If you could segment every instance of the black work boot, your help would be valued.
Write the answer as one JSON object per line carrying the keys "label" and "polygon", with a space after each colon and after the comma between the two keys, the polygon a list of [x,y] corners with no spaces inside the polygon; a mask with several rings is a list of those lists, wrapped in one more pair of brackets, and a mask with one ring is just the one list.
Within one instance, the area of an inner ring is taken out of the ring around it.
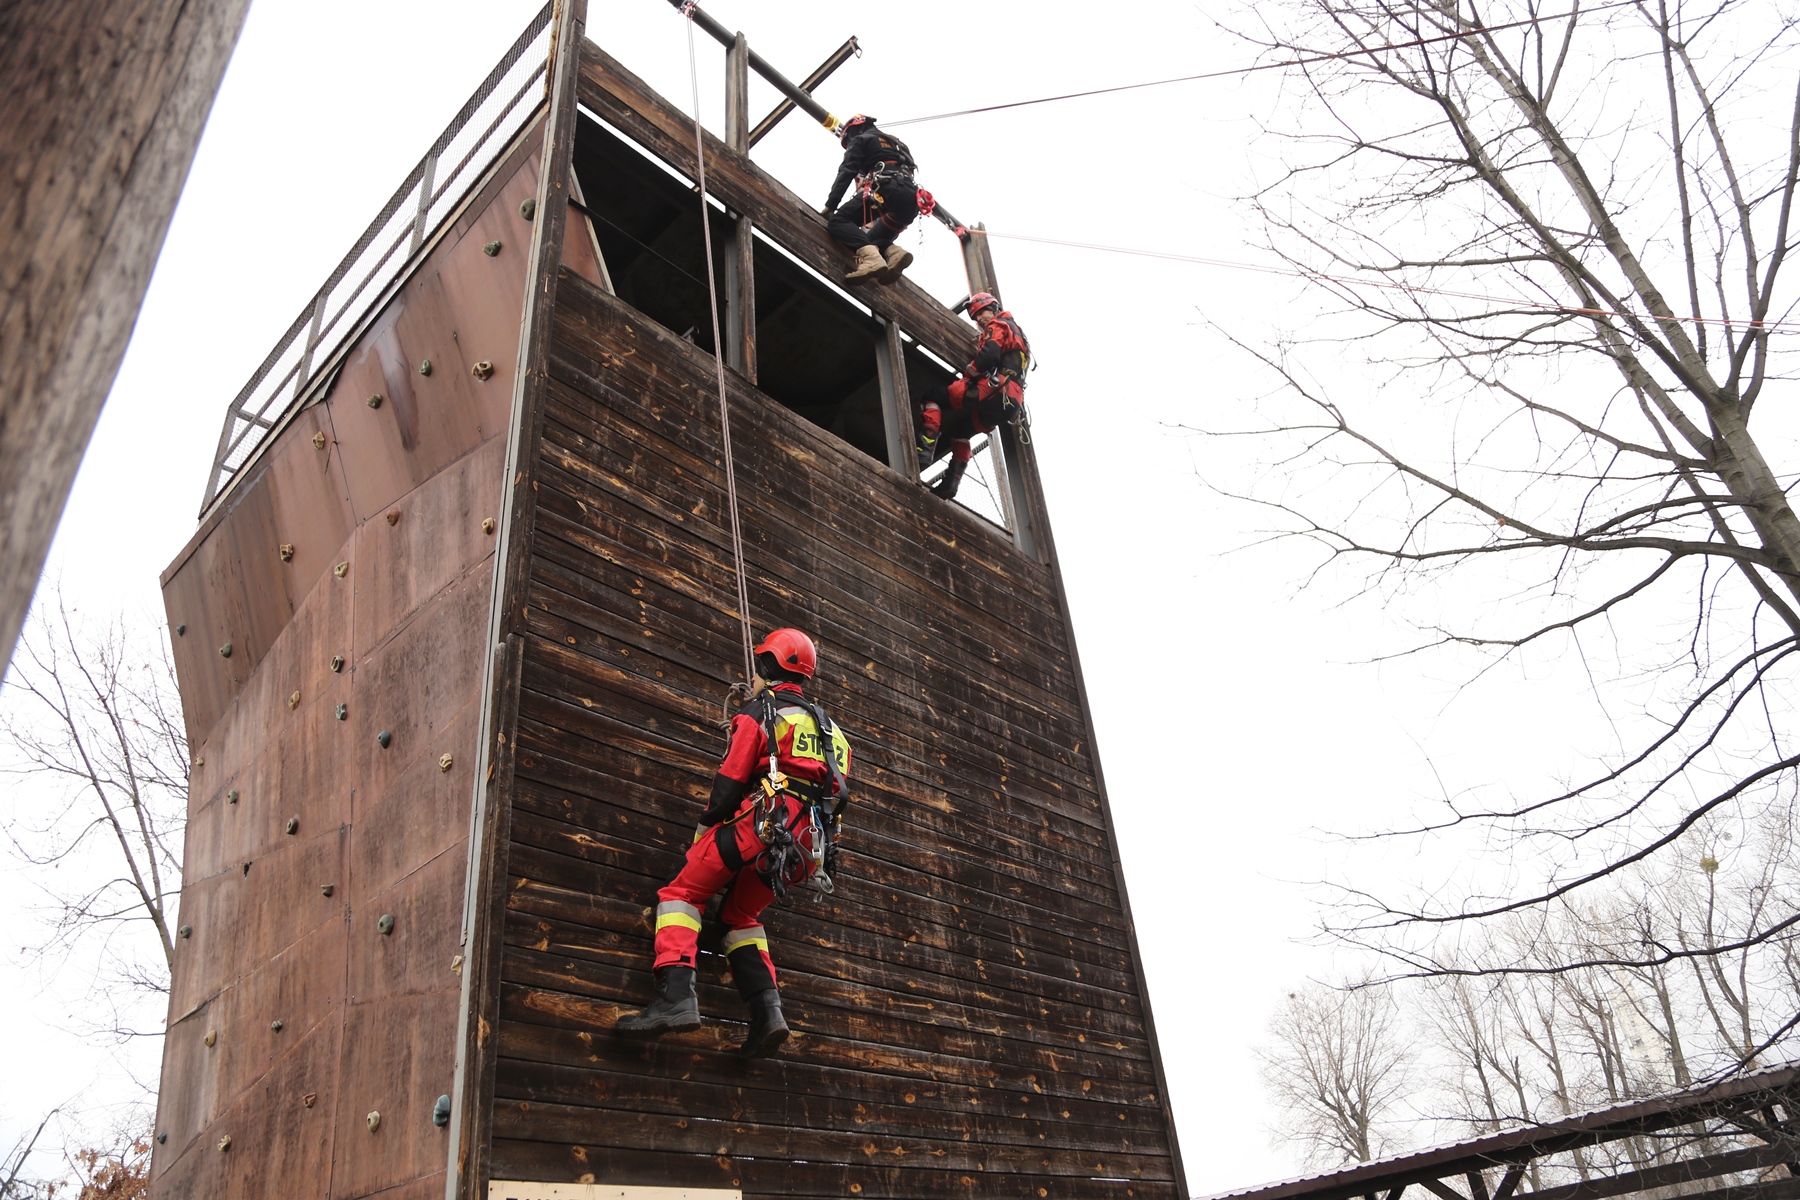
{"label": "black work boot", "polygon": [[772,1056],[788,1038],[790,1031],[783,1017],[778,991],[772,988],[747,997],[750,1010],[750,1027],[739,1053],[745,1058],[758,1058]]}
{"label": "black work boot", "polygon": [[927,468],[936,460],[937,446],[937,436],[926,432],[921,432],[918,438],[916,449],[920,471]]}
{"label": "black work boot", "polygon": [[931,489],[934,494],[945,500],[952,500],[957,493],[962,478],[967,466],[967,461],[952,460],[944,474]]}
{"label": "black work boot", "polygon": [[655,970],[656,999],[638,1014],[617,1020],[614,1027],[616,1032],[632,1037],[655,1037],[667,1032],[685,1032],[697,1029],[702,1025],[695,994],[695,968],[686,966],[672,965]]}

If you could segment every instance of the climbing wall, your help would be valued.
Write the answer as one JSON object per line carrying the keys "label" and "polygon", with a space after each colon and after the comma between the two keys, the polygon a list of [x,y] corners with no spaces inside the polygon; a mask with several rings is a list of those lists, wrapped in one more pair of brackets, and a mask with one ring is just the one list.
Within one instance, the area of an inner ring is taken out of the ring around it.
{"label": "climbing wall", "polygon": [[153,1196],[524,1197],[551,1185],[698,1189],[724,1197],[1176,1197],[1186,1195],[1050,531],[1030,447],[1006,441],[1003,519],[992,522],[921,489],[912,463],[907,393],[966,358],[975,330],[909,281],[849,296],[833,282],[849,261],[808,206],[748,159],[706,136],[715,278],[725,280],[729,396],[751,611],[759,629],[796,624],[822,645],[813,692],[855,744],[854,797],[836,894],[802,896],[766,916],[794,1036],[776,1059],[739,1060],[743,1010],[718,958],[701,961],[702,1030],[645,1044],[613,1037],[613,1021],[649,998],[650,905],[688,846],[722,748],[720,699],[742,663],[702,226],[691,123],[582,35],[583,4],[559,5],[542,114],[364,316],[358,333],[240,470],[163,580],[195,762],[183,902],[153,1173]]}
{"label": "climbing wall", "polygon": [[649,996],[647,903],[680,863],[718,761],[720,693],[740,658],[711,359],[582,281],[565,276],[558,295],[555,351],[539,468],[528,638],[520,686],[492,1130],[493,1177],[741,1188],[747,1196],[1173,1196],[1171,1152],[1061,611],[1049,570],[1019,553],[1002,533],[882,470],[809,422],[735,386],[733,423],[753,610],[760,628],[793,623],[820,639],[824,664],[812,694],[843,724],[856,749],[856,794],[840,887],[831,899],[798,899],[767,919],[794,1037],[778,1059],[746,1064],[733,1056],[743,1010],[716,957],[701,967],[704,1029],[647,1046],[612,1038],[610,1024]]}
{"label": "climbing wall", "polygon": [[[298,411],[215,509],[162,578],[193,762],[180,919],[152,1173],[155,1197],[441,1196],[447,1133],[432,1122],[438,1096],[450,1093],[460,984],[457,958],[492,562],[530,229],[518,207],[536,192],[538,140],[525,137],[353,343],[324,398]],[[494,368],[485,380],[471,373],[484,360]]]}

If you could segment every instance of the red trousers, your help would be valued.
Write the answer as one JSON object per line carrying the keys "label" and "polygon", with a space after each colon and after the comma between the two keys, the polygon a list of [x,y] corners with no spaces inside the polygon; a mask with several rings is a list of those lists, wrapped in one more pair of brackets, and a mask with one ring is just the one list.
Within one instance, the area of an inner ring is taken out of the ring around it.
{"label": "red trousers", "polygon": [[967,463],[972,453],[969,439],[978,434],[996,429],[1005,418],[1005,402],[1022,403],[1023,390],[1017,382],[1007,378],[1003,387],[995,387],[985,375],[971,379],[958,379],[928,395],[923,405],[921,420],[924,433],[935,440],[941,433],[950,439],[953,461]]}
{"label": "red trousers", "polygon": [[[759,919],[774,895],[758,874],[755,862],[763,847],[750,814],[731,824],[707,830],[688,850],[685,863],[674,879],[657,893],[654,968],[696,965],[702,912],[715,895],[726,892],[719,916],[727,931],[721,947],[740,992],[746,997],[777,987],[774,964],[768,950],[767,933]],[[807,846],[813,831],[809,812],[792,828],[796,840]],[[803,811],[797,801],[790,800],[782,822],[790,823]],[[735,850],[739,865],[732,864],[718,844],[722,835]]]}

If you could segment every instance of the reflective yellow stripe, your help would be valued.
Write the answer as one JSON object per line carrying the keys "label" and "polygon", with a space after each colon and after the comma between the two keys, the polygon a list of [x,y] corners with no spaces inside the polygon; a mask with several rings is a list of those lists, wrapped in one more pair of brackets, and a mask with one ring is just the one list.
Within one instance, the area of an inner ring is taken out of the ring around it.
{"label": "reflective yellow stripe", "polygon": [[745,946],[752,946],[766,953],[768,948],[766,933],[763,927],[759,925],[729,932],[722,941],[721,950],[728,955]]}
{"label": "reflective yellow stripe", "polygon": [[697,932],[702,927],[699,918],[680,912],[659,913],[656,919],[656,929],[660,932],[664,927],[677,926],[688,928]]}

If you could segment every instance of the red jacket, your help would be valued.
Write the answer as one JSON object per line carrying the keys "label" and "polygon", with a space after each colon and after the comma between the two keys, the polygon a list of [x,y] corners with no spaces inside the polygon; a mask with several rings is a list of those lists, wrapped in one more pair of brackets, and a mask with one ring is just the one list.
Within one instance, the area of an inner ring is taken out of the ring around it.
{"label": "red jacket", "polygon": [[[803,707],[784,700],[784,696],[802,696],[800,686],[786,682],[773,685],[770,693],[776,705],[774,724],[779,770],[798,780],[823,786],[828,793],[833,776],[823,756],[828,744],[838,762],[839,774],[848,778],[851,762],[850,746],[835,722],[825,718],[830,727],[823,739],[811,715]],[[755,786],[769,773],[769,739],[762,723],[752,711],[740,711],[733,719],[730,744],[715,778],[712,796],[701,823],[717,824],[745,803],[753,802]]]}
{"label": "red jacket", "polygon": [[1029,344],[1017,322],[1009,311],[1003,311],[978,334],[975,356],[964,373],[971,379],[1000,370],[1022,384],[1030,359]]}

